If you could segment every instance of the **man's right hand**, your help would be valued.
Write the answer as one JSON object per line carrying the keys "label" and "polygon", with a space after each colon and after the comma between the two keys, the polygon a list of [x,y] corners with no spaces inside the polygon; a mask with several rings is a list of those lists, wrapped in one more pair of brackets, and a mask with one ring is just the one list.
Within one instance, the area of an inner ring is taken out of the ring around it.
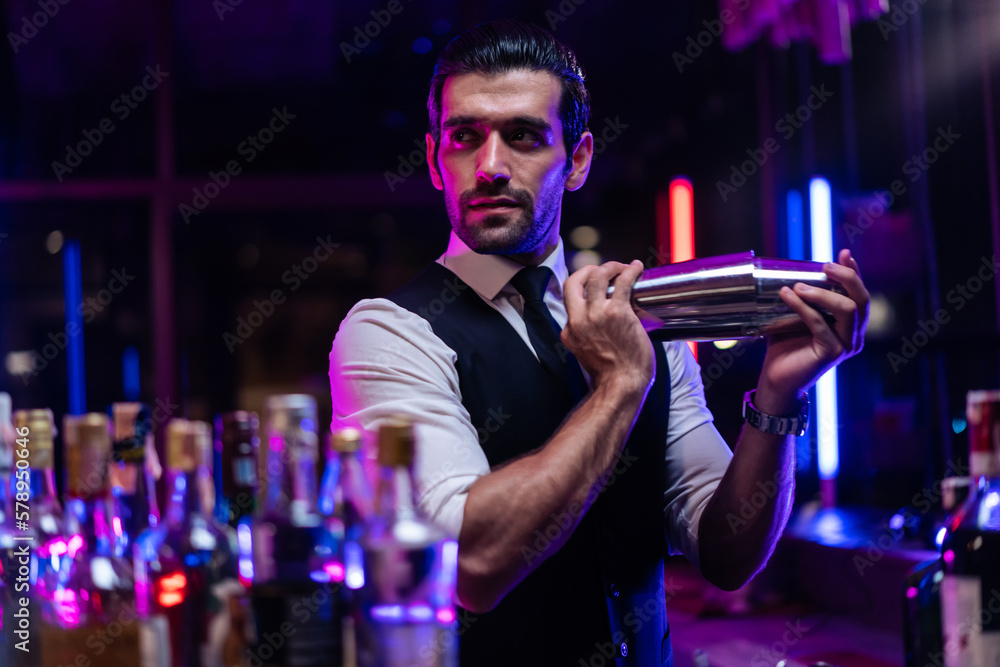
{"label": "man's right hand", "polygon": [[[643,272],[643,265],[638,259],[627,265],[617,262],[608,262],[600,266],[585,266],[570,276],[565,282],[563,291],[569,321],[561,334],[562,341],[593,379],[595,387],[604,383],[623,383],[645,393],[651,384],[655,373],[655,361],[652,344],[631,303],[632,287]],[[609,298],[606,293],[610,284],[615,286],[614,294]]]}

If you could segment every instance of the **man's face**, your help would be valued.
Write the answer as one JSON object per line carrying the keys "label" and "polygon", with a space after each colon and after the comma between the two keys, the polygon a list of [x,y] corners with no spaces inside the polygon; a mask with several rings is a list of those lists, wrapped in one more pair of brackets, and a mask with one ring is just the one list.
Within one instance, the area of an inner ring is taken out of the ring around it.
{"label": "man's face", "polygon": [[431,176],[435,186],[444,191],[446,205],[453,230],[471,249],[482,254],[523,255],[546,255],[558,241],[562,190],[581,187],[589,169],[592,140],[587,132],[568,169],[559,111],[562,88],[559,79],[547,72],[517,70],[494,77],[472,72],[447,78],[443,88],[440,141],[435,166],[433,138],[427,137]]}

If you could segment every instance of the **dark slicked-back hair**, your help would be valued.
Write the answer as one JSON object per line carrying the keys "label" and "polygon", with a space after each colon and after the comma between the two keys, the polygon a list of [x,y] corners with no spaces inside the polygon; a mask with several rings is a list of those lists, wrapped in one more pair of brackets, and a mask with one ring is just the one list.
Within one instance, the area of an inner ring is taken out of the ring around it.
{"label": "dark slicked-back hair", "polygon": [[431,81],[428,99],[429,131],[435,141],[435,164],[440,138],[443,87],[447,77],[468,73],[479,73],[490,76],[503,74],[518,69],[549,72],[561,80],[562,90],[559,113],[567,156],[571,159],[573,150],[588,126],[590,110],[590,98],[584,84],[584,75],[573,52],[546,30],[534,25],[508,19],[483,23],[455,37],[439,55]]}

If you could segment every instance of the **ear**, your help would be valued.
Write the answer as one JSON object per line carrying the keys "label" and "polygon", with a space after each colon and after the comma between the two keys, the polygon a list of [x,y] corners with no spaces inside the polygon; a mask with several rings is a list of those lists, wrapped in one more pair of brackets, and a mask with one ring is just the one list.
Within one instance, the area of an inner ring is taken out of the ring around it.
{"label": "ear", "polygon": [[591,132],[585,131],[582,135],[580,140],[574,149],[572,160],[572,166],[566,180],[565,187],[567,190],[574,191],[580,188],[585,182],[588,176],[593,156],[593,136]]}
{"label": "ear", "polygon": [[435,143],[431,134],[427,133],[425,137],[426,145],[426,158],[432,183],[436,189],[442,192],[444,188],[442,179],[435,160]]}

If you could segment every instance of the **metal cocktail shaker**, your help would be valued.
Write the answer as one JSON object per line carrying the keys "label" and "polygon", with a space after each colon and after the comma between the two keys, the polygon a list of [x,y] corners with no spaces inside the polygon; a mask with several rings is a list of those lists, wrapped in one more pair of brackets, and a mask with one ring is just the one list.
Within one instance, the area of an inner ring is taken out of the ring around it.
{"label": "metal cocktail shaker", "polygon": [[[659,340],[680,340],[705,341],[756,337],[778,333],[807,331],[805,324],[783,301],[778,293],[783,286],[791,286],[798,282],[846,294],[842,286],[828,278],[822,271],[822,263],[817,262],[756,257],[753,251],[695,259],[689,261],[647,269],[633,287],[632,303],[643,312],[643,323],[652,338]],[[831,321],[831,314],[819,310]]]}

